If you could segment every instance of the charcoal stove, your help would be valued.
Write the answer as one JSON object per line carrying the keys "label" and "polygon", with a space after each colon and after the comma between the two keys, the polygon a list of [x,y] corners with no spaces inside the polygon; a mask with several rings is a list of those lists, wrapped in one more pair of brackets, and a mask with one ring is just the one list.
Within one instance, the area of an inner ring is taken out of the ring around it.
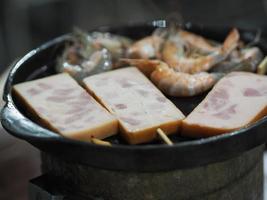
{"label": "charcoal stove", "polygon": [[236,157],[225,161],[194,168],[148,173],[103,170],[59,159],[47,154],[42,154],[43,170],[45,174],[30,181],[29,188],[29,200],[94,200],[127,199],[131,200],[142,199],[172,199],[223,200],[227,199],[258,200],[263,200],[263,156],[264,144]]}

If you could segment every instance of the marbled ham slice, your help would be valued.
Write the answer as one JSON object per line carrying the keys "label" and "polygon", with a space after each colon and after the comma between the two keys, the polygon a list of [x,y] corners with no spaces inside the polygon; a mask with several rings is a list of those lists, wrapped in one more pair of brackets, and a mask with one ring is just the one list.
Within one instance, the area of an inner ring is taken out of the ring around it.
{"label": "marbled ham slice", "polygon": [[245,72],[232,72],[218,82],[212,90],[207,96],[182,123],[182,135],[197,137],[205,137],[224,133],[236,130],[248,125],[267,115],[267,76],[256,75],[256,74]]}
{"label": "marbled ham slice", "polygon": [[19,84],[18,84],[13,87],[14,93],[27,107],[31,112],[35,114],[42,124],[54,131],[59,133],[63,136],[79,140],[89,141],[93,137],[102,139],[117,133],[118,125],[117,119],[114,117],[100,105],[81,87],[67,74],[61,74]]}
{"label": "marbled ham slice", "polygon": [[89,91],[112,113],[119,119],[120,129],[122,134],[129,143],[134,144],[147,142],[152,140],[157,136],[156,129],[161,128],[167,134],[175,133],[178,129],[181,121],[184,117],[180,110],[173,104],[137,69],[133,67],[130,67],[87,77],[84,82]]}

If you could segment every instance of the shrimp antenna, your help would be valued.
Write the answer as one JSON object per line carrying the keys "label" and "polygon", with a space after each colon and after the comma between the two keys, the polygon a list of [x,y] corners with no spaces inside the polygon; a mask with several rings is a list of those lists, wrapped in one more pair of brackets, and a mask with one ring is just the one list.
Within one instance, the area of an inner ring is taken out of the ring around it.
{"label": "shrimp antenna", "polygon": [[258,44],[261,38],[262,33],[261,29],[258,29],[255,35],[255,36],[252,41],[247,44],[246,47],[250,47],[255,45]]}
{"label": "shrimp antenna", "polygon": [[173,20],[169,21],[169,22],[167,27],[169,31],[169,35],[175,35],[181,27],[181,25],[176,23],[174,20]]}
{"label": "shrimp antenna", "polygon": [[184,20],[182,14],[179,12],[171,12],[166,18],[167,24],[168,26],[181,27],[183,24]]}
{"label": "shrimp antenna", "polygon": [[157,132],[160,137],[167,145],[172,146],[173,144],[173,143],[162,129],[158,128],[157,131]]}

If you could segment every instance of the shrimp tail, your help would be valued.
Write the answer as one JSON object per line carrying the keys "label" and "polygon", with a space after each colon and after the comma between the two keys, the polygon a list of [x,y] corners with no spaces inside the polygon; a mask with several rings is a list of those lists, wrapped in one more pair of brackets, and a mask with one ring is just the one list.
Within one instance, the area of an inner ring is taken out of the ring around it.
{"label": "shrimp tail", "polygon": [[223,62],[230,54],[234,49],[236,49],[239,43],[240,37],[240,35],[237,29],[235,28],[233,29],[232,29],[226,38],[223,44],[219,50],[215,51],[209,55],[203,58],[198,64],[199,65],[195,65],[190,72],[191,73],[196,73],[202,71],[207,71],[211,69],[217,64]]}
{"label": "shrimp tail", "polygon": [[224,41],[222,48],[222,53],[226,56],[228,56],[238,45],[238,43],[240,39],[240,35],[237,29],[235,28],[233,28],[228,35]]}

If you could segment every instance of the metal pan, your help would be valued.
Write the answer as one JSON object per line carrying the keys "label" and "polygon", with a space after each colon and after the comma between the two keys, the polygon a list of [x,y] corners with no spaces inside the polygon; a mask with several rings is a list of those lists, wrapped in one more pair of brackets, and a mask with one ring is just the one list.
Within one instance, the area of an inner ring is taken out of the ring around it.
{"label": "metal pan", "polygon": [[[235,157],[242,153],[260,145],[267,141],[267,117],[264,118],[250,126],[237,131],[213,137],[198,139],[183,138],[177,135],[171,137],[176,143],[172,146],[168,146],[158,142],[142,145],[136,145],[132,146],[124,144],[122,140],[116,137],[109,139],[115,144],[111,147],[106,147],[68,139],[61,136],[40,126],[33,121],[29,115],[12,95],[11,90],[13,85],[22,82],[46,76],[55,73],[54,68],[55,61],[58,55],[62,52],[65,42],[70,39],[70,35],[64,35],[46,43],[30,52],[13,65],[6,82],[3,98],[6,103],[1,114],[1,121],[3,126],[10,134],[27,141],[42,151],[68,161],[105,169],[131,171],[144,171],[151,172],[195,167],[221,161]],[[115,27],[103,27],[97,30],[105,31],[128,36],[135,39],[142,37],[151,33],[155,27],[154,23],[131,25]],[[226,27],[209,27],[186,24],[185,28],[189,30],[203,35],[216,40],[222,41],[230,29]],[[206,94],[191,98],[169,98],[187,115],[204,97]],[[242,39],[247,42],[252,41],[256,34],[256,31],[250,30],[240,30]],[[257,44],[267,55],[267,42],[262,38]]]}

